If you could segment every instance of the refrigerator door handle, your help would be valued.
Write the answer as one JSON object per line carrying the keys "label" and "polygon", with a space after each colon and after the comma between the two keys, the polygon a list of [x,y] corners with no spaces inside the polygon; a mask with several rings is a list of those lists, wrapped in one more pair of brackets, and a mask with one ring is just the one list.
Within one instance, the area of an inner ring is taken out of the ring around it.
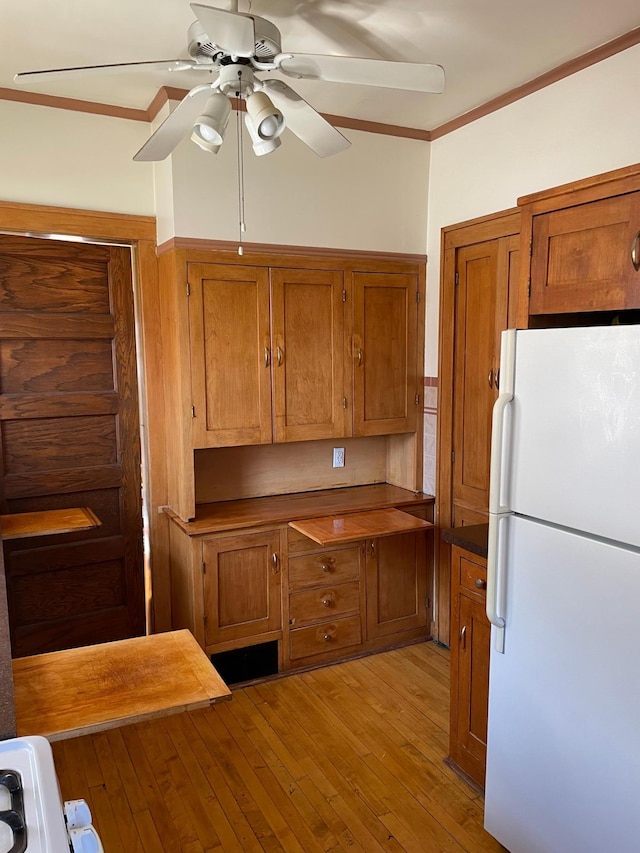
{"label": "refrigerator door handle", "polygon": [[504,491],[503,487],[504,477],[503,465],[505,426],[505,413],[514,396],[515,351],[516,341],[516,330],[506,330],[502,335],[501,357],[502,391],[495,402],[492,414],[492,422],[490,470],[489,513],[502,513],[509,512],[510,508],[503,500]]}
{"label": "refrigerator door handle", "polygon": [[492,633],[494,641],[494,647],[497,652],[504,653],[504,631],[506,622],[504,616],[499,613],[503,599],[505,563],[505,547],[506,541],[503,530],[507,523],[509,515],[489,515],[489,523],[487,567],[486,614],[493,627]]}

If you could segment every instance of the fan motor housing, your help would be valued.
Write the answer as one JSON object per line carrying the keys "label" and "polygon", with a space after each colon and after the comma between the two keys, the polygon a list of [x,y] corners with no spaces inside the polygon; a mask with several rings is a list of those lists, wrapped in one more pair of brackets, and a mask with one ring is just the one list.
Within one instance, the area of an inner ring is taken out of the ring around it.
{"label": "fan motor housing", "polygon": [[[271,22],[258,16],[249,16],[254,20],[255,32],[255,58],[260,62],[268,62],[274,59],[281,51],[281,36],[277,27]],[[188,36],[189,41],[188,50],[189,54],[193,59],[200,60],[212,59],[221,53],[225,53],[205,31],[200,23],[196,21],[189,27]]]}

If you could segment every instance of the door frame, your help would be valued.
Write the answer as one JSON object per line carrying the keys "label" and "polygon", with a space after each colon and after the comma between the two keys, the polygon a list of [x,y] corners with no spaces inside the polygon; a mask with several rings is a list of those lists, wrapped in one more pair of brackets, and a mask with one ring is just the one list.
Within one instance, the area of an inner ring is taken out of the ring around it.
{"label": "door frame", "polygon": [[142,462],[143,502],[149,539],[149,548],[145,558],[145,588],[147,632],[171,630],[169,559],[169,519],[160,509],[167,503],[167,487],[164,412],[164,389],[159,328],[160,320],[156,250],[156,217],[0,201],[0,231],[19,235],[62,240],[77,238],[87,242],[109,242],[131,247],[136,338]]}
{"label": "door frame", "polygon": [[[466,246],[519,234],[520,230],[521,211],[517,208],[507,210],[448,226],[441,230],[441,250],[439,340],[436,471],[436,524],[439,529],[451,527],[453,522],[452,510],[453,478],[452,466],[455,348],[455,316],[456,302],[455,281],[457,250]],[[450,640],[450,603],[451,599],[450,568],[450,546],[437,537],[435,543],[436,553],[435,562],[436,568],[435,591],[434,638],[448,647]],[[514,324],[513,306],[509,305],[509,326]]]}

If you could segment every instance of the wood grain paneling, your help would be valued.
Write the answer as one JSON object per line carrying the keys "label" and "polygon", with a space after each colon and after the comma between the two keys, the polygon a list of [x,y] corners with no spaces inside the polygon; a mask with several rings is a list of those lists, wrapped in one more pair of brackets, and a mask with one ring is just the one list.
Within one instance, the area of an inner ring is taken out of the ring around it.
{"label": "wood grain paneling", "polygon": [[344,307],[343,298],[343,273],[339,271],[318,271],[299,269],[272,269],[271,286],[274,437],[276,441],[293,441],[319,439],[348,434],[346,414],[343,363]]}
{"label": "wood grain paneling", "polygon": [[[4,509],[34,511],[89,506],[97,516],[108,510],[101,536],[116,536],[121,543],[120,553],[110,559],[94,552],[78,559],[76,551],[95,538],[95,533],[67,534],[75,547],[73,563],[64,565],[57,544],[62,537],[17,541],[6,544],[11,624],[14,655],[124,637],[144,631],[140,457],[131,256],[126,248],[11,236],[0,237],[0,292],[2,303],[0,367],[0,399]],[[23,571],[27,557],[31,559],[29,584]],[[47,617],[46,599],[56,600]]]}
{"label": "wood grain paneling", "polygon": [[193,427],[195,447],[218,446],[272,441],[270,372],[269,297],[268,271],[257,267],[232,267],[189,264],[191,364],[195,414]]}
{"label": "wood grain paneling", "polygon": [[417,326],[416,319],[418,284],[417,276],[380,273],[376,274],[357,272],[353,276],[353,319],[354,435],[364,435],[413,432],[416,421],[416,340]]}

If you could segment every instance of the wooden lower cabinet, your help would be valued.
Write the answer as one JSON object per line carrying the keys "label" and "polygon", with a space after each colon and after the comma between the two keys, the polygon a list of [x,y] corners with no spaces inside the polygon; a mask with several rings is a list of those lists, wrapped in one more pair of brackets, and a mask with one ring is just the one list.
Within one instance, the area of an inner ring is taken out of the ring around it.
{"label": "wooden lower cabinet", "polygon": [[427,533],[417,533],[388,536],[370,540],[366,542],[367,602],[367,637],[371,639],[392,635],[402,631],[423,627],[427,624],[428,612],[427,598],[426,543]]}
{"label": "wooden lower cabinet", "polygon": [[[266,527],[196,533],[175,517],[170,532],[172,604],[173,629],[189,628],[208,655],[278,641],[278,670],[285,671],[331,663],[357,654],[386,648],[430,636],[430,611],[427,599],[428,578],[432,577],[430,563],[432,531],[387,536],[323,547],[288,525],[286,518]],[[406,509],[430,521],[433,514],[430,501]]]}
{"label": "wooden lower cabinet", "polygon": [[224,642],[241,640],[281,630],[280,581],[280,534],[278,529],[264,532],[225,537],[204,538],[202,543],[204,601],[204,622],[205,648],[215,647]]}
{"label": "wooden lower cabinet", "polygon": [[452,604],[450,760],[466,775],[483,788],[485,776],[489,676],[490,624],[485,613],[486,560],[453,545],[452,550]]}

